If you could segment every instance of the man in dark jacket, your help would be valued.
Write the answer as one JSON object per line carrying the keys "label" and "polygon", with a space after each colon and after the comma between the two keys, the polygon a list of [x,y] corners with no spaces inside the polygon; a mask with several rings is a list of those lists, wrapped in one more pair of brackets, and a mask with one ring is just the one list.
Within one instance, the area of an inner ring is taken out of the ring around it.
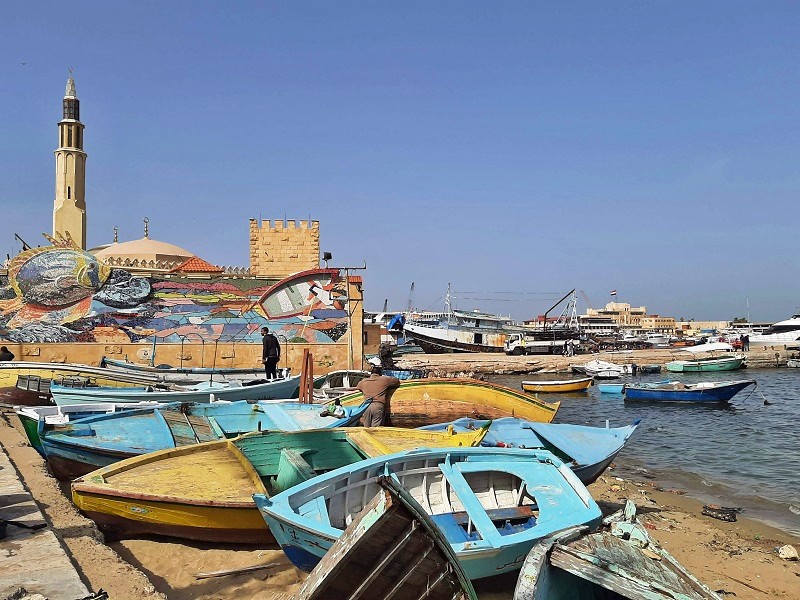
{"label": "man in dark jacket", "polygon": [[0,348],[0,361],[13,361],[15,357],[9,350],[5,345]]}
{"label": "man in dark jacket", "polygon": [[268,327],[262,327],[261,332],[263,337],[262,344],[262,361],[265,365],[266,378],[269,380],[278,378],[276,367],[279,360],[281,351],[279,342],[276,336],[270,333]]}

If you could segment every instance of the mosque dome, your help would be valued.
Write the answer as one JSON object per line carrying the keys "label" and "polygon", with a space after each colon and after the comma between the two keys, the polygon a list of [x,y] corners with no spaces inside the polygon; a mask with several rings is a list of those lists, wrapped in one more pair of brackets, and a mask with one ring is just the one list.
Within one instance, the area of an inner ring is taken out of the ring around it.
{"label": "mosque dome", "polygon": [[146,237],[140,239],[121,243],[113,243],[107,246],[93,250],[94,256],[112,266],[129,267],[158,271],[168,271],[181,264],[195,255],[191,252],[178,246]]}

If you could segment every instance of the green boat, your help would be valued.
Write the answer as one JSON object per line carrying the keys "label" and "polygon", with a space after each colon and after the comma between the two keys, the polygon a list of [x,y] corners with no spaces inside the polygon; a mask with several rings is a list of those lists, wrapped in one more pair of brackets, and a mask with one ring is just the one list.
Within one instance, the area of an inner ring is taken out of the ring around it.
{"label": "green boat", "polygon": [[731,357],[672,361],[665,365],[667,371],[674,372],[708,372],[731,371],[739,370],[743,367],[745,358],[733,356]]}

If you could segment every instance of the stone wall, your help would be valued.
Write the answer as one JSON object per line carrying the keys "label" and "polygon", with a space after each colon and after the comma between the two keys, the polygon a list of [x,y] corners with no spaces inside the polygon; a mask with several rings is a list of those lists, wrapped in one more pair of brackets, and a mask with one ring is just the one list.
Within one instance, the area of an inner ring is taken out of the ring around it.
{"label": "stone wall", "polygon": [[285,222],[264,220],[259,227],[257,219],[250,219],[250,273],[255,276],[279,278],[318,267],[320,258],[319,221],[291,221]]}

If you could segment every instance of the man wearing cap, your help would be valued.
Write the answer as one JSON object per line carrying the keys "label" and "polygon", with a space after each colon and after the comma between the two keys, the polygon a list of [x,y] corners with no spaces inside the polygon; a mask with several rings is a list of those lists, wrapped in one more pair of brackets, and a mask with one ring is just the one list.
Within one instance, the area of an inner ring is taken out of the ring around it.
{"label": "man wearing cap", "polygon": [[400,383],[399,378],[382,375],[382,369],[378,366],[372,366],[370,377],[362,380],[355,386],[365,395],[365,400],[371,402],[362,416],[361,420],[364,427],[375,427],[390,423],[390,415],[389,404],[391,396]]}

